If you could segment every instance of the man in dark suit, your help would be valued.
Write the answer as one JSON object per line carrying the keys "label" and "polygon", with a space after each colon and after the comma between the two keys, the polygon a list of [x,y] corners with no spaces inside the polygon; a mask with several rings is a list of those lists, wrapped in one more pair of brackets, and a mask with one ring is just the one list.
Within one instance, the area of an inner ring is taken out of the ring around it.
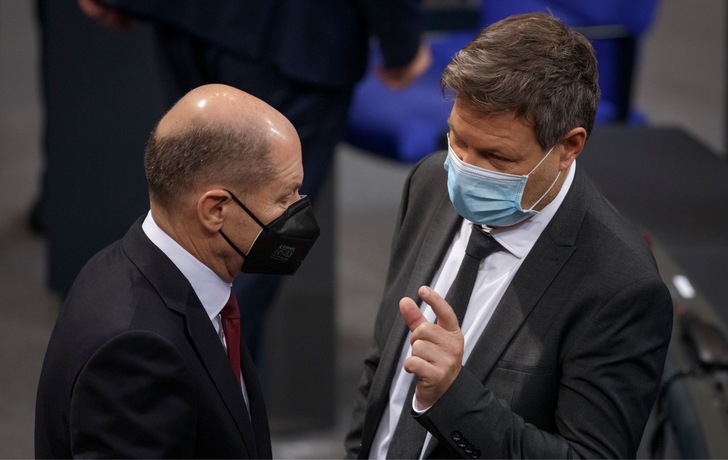
{"label": "man in dark suit", "polygon": [[[328,172],[336,145],[343,138],[354,84],[363,76],[367,66],[370,38],[375,38],[382,51],[383,62],[378,64],[378,73],[384,82],[393,87],[405,87],[424,72],[430,65],[429,48],[421,43],[420,0],[218,0],[214,2],[194,0],[79,0],[79,5],[90,16],[107,25],[128,25],[129,18],[141,18],[153,24],[157,41],[163,88],[171,104],[191,88],[210,83],[223,83],[243,90],[263,100],[281,112],[294,124],[301,138],[306,179],[302,189],[314,202]],[[234,291],[241,299],[241,308],[250,319],[248,339],[256,357],[265,313],[278,288],[280,277],[245,275],[235,281]]]}
{"label": "man in dark suit", "polygon": [[272,107],[242,91],[223,85],[207,85],[189,92],[162,118],[150,136],[145,156],[145,167],[150,195],[150,212],[133,225],[124,237],[94,256],[79,274],[62,309],[48,346],[39,384],[36,411],[36,455],[41,458],[100,457],[271,458],[268,422],[262,392],[249,354],[238,333],[226,327],[240,314],[231,292],[231,281],[242,272],[294,273],[320,232],[307,199],[298,194],[303,178],[300,141],[292,124]]}
{"label": "man in dark suit", "polygon": [[[576,161],[592,128],[599,95],[596,62],[591,43],[557,19],[542,13],[509,17],[486,28],[451,60],[442,77],[443,87],[455,96],[449,122],[449,150],[427,157],[414,168],[405,184],[384,295],[375,325],[374,344],[367,358],[346,446],[350,457],[436,458],[479,457],[508,458],[634,457],[658,390],[671,331],[672,307],[670,295],[640,234],[601,195]],[[462,302],[462,269],[473,258],[472,290]],[[478,244],[486,246],[490,254],[475,255]],[[465,312],[454,307],[464,303]]]}

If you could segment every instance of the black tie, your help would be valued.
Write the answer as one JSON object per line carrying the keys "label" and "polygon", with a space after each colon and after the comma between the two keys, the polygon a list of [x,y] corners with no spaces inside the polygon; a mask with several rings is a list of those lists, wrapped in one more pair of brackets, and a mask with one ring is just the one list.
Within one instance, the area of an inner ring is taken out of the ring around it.
{"label": "black tie", "polygon": [[465,254],[455,278],[445,297],[446,301],[450,304],[457,317],[461,327],[477,276],[480,263],[488,256],[502,247],[490,234],[486,232],[480,226],[472,225],[471,234],[466,249]]}
{"label": "black tie", "polygon": [[[461,326],[474,286],[480,264],[486,257],[501,248],[500,244],[488,233],[479,226],[473,225],[465,254],[455,278],[445,298],[453,309]],[[415,376],[412,381],[396,428],[387,453],[387,458],[393,459],[398,458],[419,458],[427,432],[411,415],[409,410],[418,379]]]}

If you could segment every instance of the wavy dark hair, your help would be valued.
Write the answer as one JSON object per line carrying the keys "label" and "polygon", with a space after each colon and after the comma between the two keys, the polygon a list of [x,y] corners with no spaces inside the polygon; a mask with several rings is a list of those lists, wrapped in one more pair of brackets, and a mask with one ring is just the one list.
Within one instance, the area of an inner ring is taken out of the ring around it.
{"label": "wavy dark hair", "polygon": [[486,27],[475,38],[456,54],[443,72],[441,83],[444,96],[452,95],[479,111],[489,114],[511,113],[533,126],[537,141],[544,150],[552,147],[571,129],[582,126],[589,134],[593,127],[599,98],[598,71],[594,49],[588,39],[552,15],[541,13],[531,13],[511,16]]}

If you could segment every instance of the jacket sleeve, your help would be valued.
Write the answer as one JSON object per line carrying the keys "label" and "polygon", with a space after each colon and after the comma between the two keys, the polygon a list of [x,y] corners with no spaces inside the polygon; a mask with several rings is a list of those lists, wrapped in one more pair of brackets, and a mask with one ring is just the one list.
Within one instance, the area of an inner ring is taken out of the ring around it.
{"label": "jacket sleeve", "polygon": [[357,5],[365,14],[370,35],[377,39],[382,52],[385,68],[396,68],[405,66],[415,57],[421,41],[422,27],[421,0],[357,0]]}
{"label": "jacket sleeve", "polygon": [[563,353],[555,415],[556,432],[546,432],[529,423],[512,411],[507,402],[497,397],[465,367],[445,395],[429,411],[415,417],[454,456],[470,457],[523,458],[634,457],[656,396],[671,333],[672,305],[667,287],[654,278],[636,281],[605,302],[584,325],[574,325],[579,338]]}
{"label": "jacket sleeve", "polygon": [[74,457],[113,458],[179,458],[193,455],[194,438],[195,390],[182,357],[173,345],[161,337],[150,332],[132,331],[117,336],[106,343],[94,354],[79,374],[72,393],[70,415],[71,446]]}

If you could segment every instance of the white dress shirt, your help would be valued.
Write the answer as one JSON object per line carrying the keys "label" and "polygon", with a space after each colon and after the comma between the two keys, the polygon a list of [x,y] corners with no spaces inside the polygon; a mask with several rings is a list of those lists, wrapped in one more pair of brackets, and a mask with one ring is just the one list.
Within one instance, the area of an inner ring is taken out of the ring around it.
{"label": "white dress shirt", "polygon": [[[212,270],[201,262],[186,250],[167,234],[157,225],[150,210],[142,224],[143,231],[152,242],[156,246],[172,261],[190,283],[195,293],[202,304],[227,353],[227,345],[224,337],[220,313],[230,297],[232,285],[221,278]],[[248,398],[243,377],[241,378],[243,394],[247,405]]]}
{"label": "white dress shirt", "polygon": [[[491,234],[502,246],[504,250],[497,251],[489,256],[481,263],[461,329],[464,336],[463,363],[466,363],[469,356],[488,323],[503,295],[527,255],[560,206],[572,183],[576,167],[574,162],[560,191],[553,201],[537,214],[517,225],[489,230]],[[405,341],[390,390],[390,400],[381,420],[373,441],[370,458],[385,458],[392,437],[396,428],[410,386],[414,375],[406,372],[403,367],[404,360],[411,355],[410,334]],[[464,219],[430,285],[439,294],[444,298],[458,271],[470,236],[472,223]],[[428,321],[434,322],[435,315],[431,307],[423,301],[420,307]],[[420,457],[424,452],[432,436],[428,431]],[[414,397],[412,405],[420,413],[429,408],[418,408]]]}

